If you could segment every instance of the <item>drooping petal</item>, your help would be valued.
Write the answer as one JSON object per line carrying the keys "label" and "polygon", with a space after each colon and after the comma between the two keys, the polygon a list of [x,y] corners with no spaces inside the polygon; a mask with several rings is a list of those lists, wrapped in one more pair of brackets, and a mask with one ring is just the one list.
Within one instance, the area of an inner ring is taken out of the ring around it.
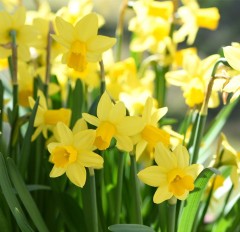
{"label": "drooping petal", "polygon": [[133,143],[131,139],[127,136],[123,135],[116,135],[115,137],[117,141],[117,144],[116,145],[118,149],[129,152],[132,151],[133,147]]}
{"label": "drooping petal", "polygon": [[77,163],[70,164],[67,169],[66,172],[67,177],[69,178],[71,182],[80,187],[83,187],[85,185],[86,179],[86,171],[85,167],[76,162]]}
{"label": "drooping petal", "polygon": [[180,144],[174,149],[174,154],[175,154],[177,159],[177,163],[178,167],[183,168],[188,166],[189,164],[189,154],[186,148],[187,147],[185,147]]}
{"label": "drooping petal", "polygon": [[87,42],[88,40],[97,36],[98,28],[98,18],[96,14],[94,13],[90,13],[82,18],[77,22],[75,26],[75,30],[77,34],[77,37],[83,42]]}
{"label": "drooping petal", "polygon": [[133,136],[139,133],[143,130],[144,126],[144,123],[142,118],[135,116],[128,116],[124,118],[120,123],[116,125],[118,134],[130,136]]}
{"label": "drooping petal", "polygon": [[96,117],[87,113],[83,113],[82,116],[87,122],[95,126],[99,126],[100,120]]}
{"label": "drooping petal", "polygon": [[136,160],[138,160],[145,149],[147,145],[147,142],[146,141],[142,139],[142,140],[139,141],[136,146]]}
{"label": "drooping petal", "polygon": [[102,168],[103,166],[103,162],[104,162],[103,158],[99,155],[91,151],[87,151],[87,150],[85,151],[81,151],[78,157],[78,162],[82,165],[86,167],[98,168]]}
{"label": "drooping petal", "polygon": [[151,119],[151,123],[156,124],[157,124],[158,121],[167,113],[168,109],[167,107],[163,107],[163,108],[158,109],[152,114]]}
{"label": "drooping petal", "polygon": [[164,185],[162,184],[166,184],[167,178],[165,174],[163,173],[162,172],[162,168],[158,166],[150,166],[141,171],[137,174],[140,180],[146,184],[154,187],[158,187]]}
{"label": "drooping petal", "polygon": [[74,145],[77,149],[78,150],[92,150],[93,148],[93,144],[96,136],[96,132],[97,131],[88,129],[88,130],[81,131],[75,134],[73,139],[74,141]]}
{"label": "drooping petal", "polygon": [[155,148],[155,160],[158,165],[167,169],[168,170],[175,169],[173,168],[177,167],[177,160],[176,155],[172,152],[164,145],[161,142],[157,144]]}
{"label": "drooping petal", "polygon": [[168,186],[166,185],[164,186],[158,187],[158,188],[155,193],[153,198],[153,202],[157,204],[161,203],[166,200],[170,199],[173,195],[172,193],[168,191]]}
{"label": "drooping petal", "polygon": [[64,174],[66,170],[65,168],[57,167],[54,165],[50,173],[50,177],[54,178],[57,177],[58,177]]}
{"label": "drooping petal", "polygon": [[97,110],[97,114],[98,118],[102,121],[108,120],[109,118],[109,113],[112,109],[113,108],[113,104],[107,92],[105,91],[101,97],[98,104]]}

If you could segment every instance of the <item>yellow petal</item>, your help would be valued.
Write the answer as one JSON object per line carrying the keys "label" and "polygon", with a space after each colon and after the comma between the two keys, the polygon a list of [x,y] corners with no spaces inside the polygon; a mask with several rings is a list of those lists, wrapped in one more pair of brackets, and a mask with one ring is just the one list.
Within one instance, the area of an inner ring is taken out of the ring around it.
{"label": "yellow petal", "polygon": [[128,152],[132,151],[133,147],[133,143],[131,139],[127,136],[123,135],[116,135],[115,137],[117,141],[116,147],[121,150]]}
{"label": "yellow petal", "polygon": [[189,154],[186,148],[180,144],[173,150],[175,151],[173,151],[176,156],[177,160],[177,166],[181,168],[187,167],[189,164]]}
{"label": "yellow petal", "polygon": [[154,187],[158,187],[163,185],[167,183],[167,179],[165,174],[163,173],[162,172],[162,168],[158,166],[150,166],[141,171],[137,174],[140,180],[146,184]]}
{"label": "yellow petal", "polygon": [[70,164],[67,169],[66,172],[67,177],[69,178],[71,182],[80,187],[83,187],[85,185],[86,179],[86,170],[84,166],[83,166],[78,163],[73,163],[75,164]]}
{"label": "yellow petal", "polygon": [[195,180],[200,173],[203,169],[204,167],[200,164],[193,164],[189,166],[184,169],[184,170],[188,175],[192,176],[194,180]]}
{"label": "yellow petal", "polygon": [[133,136],[142,131],[144,127],[144,123],[142,118],[135,116],[126,116],[117,126],[116,124],[117,132],[117,133],[122,135]]}
{"label": "yellow petal", "polygon": [[88,128],[86,121],[82,118],[78,120],[77,121],[74,126],[72,131],[73,131],[74,134],[81,131],[89,129]]}
{"label": "yellow petal", "polygon": [[76,23],[75,28],[75,32],[78,39],[83,42],[86,42],[91,38],[96,36],[98,31],[98,18],[96,14],[94,13],[90,13],[82,18]]}
{"label": "yellow petal", "polygon": [[147,145],[147,142],[145,140],[141,140],[141,141],[137,143],[136,148],[136,160],[138,160],[140,156],[141,156]]}
{"label": "yellow petal", "polygon": [[173,195],[172,193],[168,191],[168,186],[162,186],[158,188],[155,193],[153,198],[153,202],[157,204],[161,203],[166,200],[170,199]]}
{"label": "yellow petal", "polygon": [[54,149],[56,147],[60,145],[61,145],[61,143],[53,142],[47,145],[47,146],[49,153],[53,153],[52,152]]}
{"label": "yellow petal", "polygon": [[57,167],[54,165],[50,173],[50,177],[54,178],[57,177],[58,177],[64,174],[66,170],[65,168]]}
{"label": "yellow petal", "polygon": [[18,8],[12,16],[14,25],[13,24],[14,28],[19,28],[24,25],[26,16],[26,11],[25,7],[22,6]]}
{"label": "yellow petal", "polygon": [[166,170],[170,170],[176,168],[177,166],[177,160],[176,155],[167,148],[166,148],[161,142],[157,144],[155,148],[155,160],[158,165],[165,168]]}
{"label": "yellow petal", "polygon": [[118,103],[114,105],[110,112],[109,116],[109,120],[113,123],[117,123],[118,122],[126,116],[126,110],[125,106],[122,102],[118,102]]}
{"label": "yellow petal", "polygon": [[83,151],[79,154],[78,161],[81,165],[82,165],[86,167],[98,168],[102,168],[103,166],[103,162],[104,162],[103,158],[99,155],[91,151]]}
{"label": "yellow petal", "polygon": [[87,122],[95,126],[99,126],[100,120],[96,117],[92,115],[85,113],[83,113],[82,116]]}
{"label": "yellow petal", "polygon": [[239,47],[227,46],[223,48],[224,55],[227,61],[231,67],[238,71],[240,71],[240,67],[239,63],[240,57],[240,49]]}
{"label": "yellow petal", "polygon": [[107,92],[105,91],[101,97],[99,102],[98,105],[97,110],[97,114],[98,118],[102,121],[108,120],[109,118],[109,113],[112,109],[113,108],[113,104]]}
{"label": "yellow petal", "polygon": [[92,38],[91,40],[87,41],[87,50],[91,52],[93,51],[94,52],[102,53],[107,50],[111,48],[116,42],[116,39],[114,38],[106,37],[108,36],[97,35],[97,36]]}
{"label": "yellow petal", "polygon": [[57,139],[58,141],[64,145],[68,145],[72,144],[73,140],[73,134],[72,132],[64,123],[60,122],[56,124],[56,130],[54,131],[54,135]]}
{"label": "yellow petal", "polygon": [[94,141],[96,136],[96,131],[94,130],[83,130],[85,131],[81,131],[76,134],[74,134],[74,146],[79,150],[92,150]]}

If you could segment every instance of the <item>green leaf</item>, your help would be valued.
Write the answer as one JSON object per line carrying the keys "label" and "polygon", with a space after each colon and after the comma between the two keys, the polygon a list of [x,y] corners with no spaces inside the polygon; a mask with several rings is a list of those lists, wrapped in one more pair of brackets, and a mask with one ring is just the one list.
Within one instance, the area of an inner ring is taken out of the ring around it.
{"label": "green leaf", "polygon": [[195,181],[195,190],[190,193],[188,199],[187,197],[186,203],[183,209],[182,214],[180,218],[178,229],[178,232],[191,232],[192,230],[196,214],[197,214],[199,206],[202,196],[210,178],[211,178],[213,174],[219,174],[218,170],[211,168],[205,168],[200,174]]}
{"label": "green leaf", "polygon": [[12,181],[17,192],[20,198],[28,213],[38,230],[43,232],[48,230],[45,224],[39,211],[35,202],[29,192],[23,180],[21,175],[16,166],[14,162],[11,158],[8,158],[7,161],[7,165],[9,169],[9,173]]}
{"label": "green leaf", "polygon": [[113,232],[153,232],[155,231],[151,228],[147,226],[138,224],[114,224],[116,225],[112,225],[108,227],[109,230]]}
{"label": "green leaf", "polygon": [[20,153],[19,169],[21,174],[24,176],[25,172],[27,169],[28,164],[29,160],[31,144],[31,138],[33,133],[34,127],[34,122],[36,114],[38,108],[39,100],[39,96],[36,101],[30,117],[28,127],[25,135],[24,138]]}
{"label": "green leaf", "polygon": [[15,194],[10,181],[8,173],[7,168],[4,157],[1,152],[0,154],[0,183],[3,194],[7,202],[10,209],[18,224],[18,225],[22,231],[27,232],[33,231],[33,230],[30,226],[25,216],[18,200]]}

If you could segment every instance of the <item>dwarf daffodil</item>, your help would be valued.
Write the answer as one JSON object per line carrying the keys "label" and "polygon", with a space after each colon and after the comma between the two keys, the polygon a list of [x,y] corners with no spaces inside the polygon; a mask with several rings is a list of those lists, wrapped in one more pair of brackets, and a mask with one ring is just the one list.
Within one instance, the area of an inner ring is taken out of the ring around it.
{"label": "dwarf daffodil", "polygon": [[[54,109],[50,110],[48,109],[46,99],[42,92],[39,92],[38,94],[40,98],[38,107],[34,123],[34,127],[38,127],[37,128],[32,136],[32,140],[35,140],[40,133],[42,132],[44,137],[47,138],[47,134],[48,130],[52,130],[56,125],[58,122],[62,122],[67,125],[69,125],[71,117],[71,110],[63,108],[59,109]],[[35,100],[31,97],[29,97],[29,104],[31,108],[33,108],[35,103]]]}
{"label": "dwarf daffodil", "polygon": [[118,102],[114,105],[107,92],[104,92],[98,104],[97,111],[97,117],[83,112],[83,118],[88,122],[93,125],[97,126],[96,133],[96,138],[94,144],[99,150],[103,150],[107,149],[110,145],[112,138],[115,138],[117,142],[116,146],[121,150],[127,151],[131,151],[133,147],[133,143],[129,136],[133,136],[141,131],[143,127],[142,118],[135,116],[126,116],[126,108],[122,102]]}
{"label": "dwarf daffodil", "polygon": [[160,203],[173,197],[173,196],[180,200],[185,200],[190,192],[194,189],[194,181],[200,172],[204,168],[199,164],[194,164],[189,166],[189,154],[185,147],[179,144],[172,152],[161,143],[157,143],[155,150],[155,160],[158,165],[148,167],[138,173],[138,176],[141,181],[149,185],[154,187],[158,187],[154,195],[153,199],[154,203]]}
{"label": "dwarf daffodil", "polygon": [[106,37],[106,36],[97,35],[98,29],[98,16],[94,13],[90,13],[79,20],[74,26],[64,20],[60,17],[57,17],[55,22],[56,24],[57,34],[51,36],[68,50],[62,56],[62,62],[67,64],[71,68],[75,69],[77,71],[81,72],[85,70],[88,62],[97,62],[101,60],[102,53],[109,49],[115,44],[116,40],[115,38]]}
{"label": "dwarf daffodil", "polygon": [[93,148],[93,143],[95,139],[95,131],[91,130],[85,129],[76,133],[72,132],[63,122],[59,122],[56,127],[54,131],[54,135],[57,141],[49,144],[48,149],[51,155],[49,159],[54,165],[50,173],[50,177],[57,177],[62,175],[65,173],[72,183],[80,187],[83,187],[86,181],[86,171],[85,167],[98,168],[103,168],[103,158],[96,153],[92,152]]}

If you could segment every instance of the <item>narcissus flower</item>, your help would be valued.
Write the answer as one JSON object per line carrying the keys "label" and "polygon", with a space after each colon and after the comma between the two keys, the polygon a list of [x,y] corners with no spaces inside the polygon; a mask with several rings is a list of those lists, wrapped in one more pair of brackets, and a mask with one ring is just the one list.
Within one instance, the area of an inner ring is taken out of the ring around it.
{"label": "narcissus flower", "polygon": [[54,135],[57,141],[49,144],[48,149],[51,155],[49,159],[54,165],[50,173],[50,177],[59,177],[65,173],[72,183],[80,187],[84,186],[86,179],[86,171],[85,167],[98,168],[103,168],[103,158],[99,155],[93,152],[93,145],[95,138],[95,131],[91,130],[85,129],[76,133],[72,132],[63,122],[59,122],[56,127],[54,131]]}
{"label": "narcissus flower", "polygon": [[[215,63],[218,59],[220,55],[212,55],[202,60],[195,54],[189,54],[184,55],[183,66],[182,70],[171,71],[166,74],[167,81],[171,84],[176,86],[180,86],[182,88],[185,101],[188,106],[193,107],[203,102],[208,83],[211,78],[211,74],[213,67]],[[217,92],[215,89],[213,89],[209,104],[209,107],[217,107],[219,103],[219,100]]]}
{"label": "narcissus flower", "polygon": [[[61,122],[68,126],[70,122],[71,116],[71,110],[63,108],[59,109],[50,110],[48,109],[46,99],[42,92],[39,92],[38,94],[40,98],[38,107],[34,123],[34,127],[37,127],[33,135],[32,136],[32,140],[35,140],[38,135],[42,132],[44,137],[47,138],[47,134],[48,130],[52,130],[56,125],[59,122]],[[31,108],[33,108],[35,103],[35,100],[31,97],[29,97],[29,104]]]}
{"label": "narcissus flower", "polygon": [[[38,42],[37,37],[38,33],[32,26],[28,25],[25,24],[26,15],[26,11],[24,7],[20,7],[13,13],[15,14],[10,14],[5,11],[1,11],[0,14],[0,44],[5,47],[8,47],[8,44],[12,42],[12,38],[11,37],[10,32],[13,31],[16,33],[16,42],[18,50],[18,54],[19,58],[26,61],[30,59],[30,56],[29,47],[32,46],[36,45]],[[9,55],[9,49],[5,49],[6,57]]]}
{"label": "narcissus flower", "polygon": [[126,116],[126,108],[122,102],[118,102],[114,105],[106,91],[104,92],[98,104],[97,111],[97,117],[83,112],[83,118],[88,122],[93,125],[97,126],[96,133],[96,138],[94,144],[99,150],[103,150],[107,149],[110,145],[112,138],[115,138],[117,142],[116,146],[121,150],[130,152],[133,148],[133,143],[130,137],[138,133],[142,130],[143,126],[142,119],[136,116]]}
{"label": "narcissus flower", "polygon": [[102,58],[102,53],[109,49],[115,44],[116,40],[115,38],[106,37],[106,36],[97,35],[98,29],[98,16],[94,13],[90,13],[84,17],[79,20],[74,26],[64,20],[60,17],[57,17],[55,23],[56,23],[57,35],[52,35],[55,40],[65,47],[67,51],[63,55],[62,62],[66,64],[71,68],[75,69],[76,71],[83,72],[86,68],[88,62],[99,62]]}
{"label": "narcissus flower", "polygon": [[167,147],[169,146],[170,142],[170,137],[169,133],[158,127],[158,122],[167,112],[167,107],[165,107],[157,109],[154,107],[154,99],[149,97],[146,102],[145,105],[142,116],[143,122],[143,126],[144,124],[143,130],[135,136],[133,140],[135,141],[136,145],[136,159],[138,160],[140,156],[141,156],[145,149],[147,149],[149,156],[149,158],[153,158],[152,155],[155,147],[157,143],[161,142]]}
{"label": "narcissus flower", "polygon": [[180,200],[185,200],[190,192],[194,189],[194,181],[199,174],[202,170],[203,166],[199,164],[194,164],[189,166],[189,154],[186,148],[182,145],[178,145],[172,152],[161,143],[157,143],[155,151],[155,160],[157,165],[149,167],[139,172],[138,175],[139,179],[146,184],[154,187],[158,187],[154,195],[153,199],[154,203],[160,203],[173,197],[173,196]]}

